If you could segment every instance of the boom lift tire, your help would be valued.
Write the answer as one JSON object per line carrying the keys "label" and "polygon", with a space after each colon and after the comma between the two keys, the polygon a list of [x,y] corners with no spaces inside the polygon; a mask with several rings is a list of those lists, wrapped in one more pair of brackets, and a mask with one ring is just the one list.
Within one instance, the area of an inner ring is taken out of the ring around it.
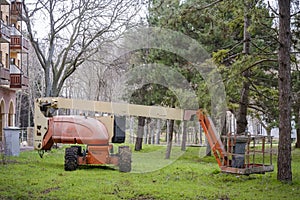
{"label": "boom lift tire", "polygon": [[77,169],[78,165],[77,158],[78,160],[78,147],[74,146],[72,147],[66,148],[65,153],[65,163],[64,167],[66,171],[73,171]]}
{"label": "boom lift tire", "polygon": [[120,146],[119,149],[119,171],[122,172],[130,172],[131,170],[131,160],[132,154],[130,148],[127,146]]}

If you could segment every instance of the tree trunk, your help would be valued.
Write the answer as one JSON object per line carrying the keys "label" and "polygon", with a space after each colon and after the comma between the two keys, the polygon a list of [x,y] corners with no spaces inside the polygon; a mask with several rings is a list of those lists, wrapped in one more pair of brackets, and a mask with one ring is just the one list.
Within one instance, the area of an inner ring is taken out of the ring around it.
{"label": "tree trunk", "polygon": [[205,155],[208,156],[212,156],[211,152],[211,148],[207,139],[206,137],[205,139],[206,147],[206,151]]}
{"label": "tree trunk", "polygon": [[278,0],[279,10],[279,49],[278,56],[279,68],[278,73],[279,95],[279,133],[278,156],[277,168],[278,167],[277,179],[284,182],[292,182],[291,159],[291,77],[290,54],[290,45],[291,41],[290,22],[290,0]]}
{"label": "tree trunk", "polygon": [[197,127],[196,123],[194,123],[193,130],[194,130],[195,140],[195,144],[198,144],[199,142],[198,134]]}
{"label": "tree trunk", "polygon": [[297,137],[296,146],[295,144],[296,148],[300,148],[300,107],[299,103],[296,107],[295,111],[295,115],[296,129],[296,133]]}
{"label": "tree trunk", "polygon": [[179,123],[177,127],[176,136],[177,144],[180,144],[181,142],[181,133],[180,135],[181,129],[181,123]]}
{"label": "tree trunk", "polygon": [[130,133],[130,143],[133,143],[134,141],[134,133],[133,135],[134,131],[134,117],[131,116],[130,119],[130,131],[129,129]]}
{"label": "tree trunk", "polygon": [[144,133],[144,144],[147,144],[148,138],[148,124],[147,119],[145,119],[146,121],[145,120]]}
{"label": "tree trunk", "polygon": [[198,124],[199,130],[199,135],[200,139],[199,137],[200,143],[201,146],[203,143],[203,134],[202,129],[200,124]]}
{"label": "tree trunk", "polygon": [[150,125],[151,139],[151,144],[153,144],[154,146],[155,142],[155,119],[152,119],[151,126]]}
{"label": "tree trunk", "polygon": [[[294,104],[295,121],[296,135],[296,143],[295,147],[298,148],[300,148],[300,93],[298,92],[297,92],[295,96],[296,102]],[[298,82],[300,82],[300,72],[298,68],[297,81]],[[299,90],[299,88],[297,88],[296,91],[300,91]]]}
{"label": "tree trunk", "polygon": [[[21,92],[17,93],[16,102],[17,111],[15,117],[15,122],[13,124],[9,124],[9,126],[12,126],[14,124],[16,124],[14,125],[18,127],[22,124],[20,123],[21,119],[20,120],[21,116],[21,109],[23,94],[24,93]],[[10,119],[10,116],[9,117]]]}
{"label": "tree trunk", "polygon": [[227,123],[227,119],[225,114],[224,123],[222,125],[221,134],[222,136],[226,136],[228,132],[228,131],[227,127],[228,129]]}
{"label": "tree trunk", "polygon": [[[237,134],[241,134],[245,133],[247,126],[247,111],[249,100],[249,90],[250,84],[248,80],[251,71],[247,70],[242,74],[245,79],[243,83],[243,86],[241,92],[241,96],[239,104],[239,109],[237,119]],[[243,48],[243,52],[246,56],[250,54],[250,45],[251,37],[249,31],[248,33],[248,29],[250,25],[250,18],[248,14],[250,5],[249,6],[249,2],[246,1],[248,0],[244,0],[245,5],[244,10],[244,35]]]}
{"label": "tree trunk", "polygon": [[170,120],[166,120],[166,131],[165,140],[168,144],[169,140],[169,133],[168,135],[170,126],[169,123],[170,125]]}
{"label": "tree trunk", "polygon": [[165,159],[170,159],[171,152],[172,146],[173,135],[174,125],[174,120],[170,120],[169,124],[169,128],[167,134],[168,134],[168,138],[167,147]]}
{"label": "tree trunk", "polygon": [[267,134],[268,138],[268,141],[270,144],[271,140],[271,129],[272,129],[269,125],[266,129]]}
{"label": "tree trunk", "polygon": [[157,119],[157,124],[156,139],[156,144],[160,144],[160,140],[161,128],[161,123],[160,125],[161,120],[159,119]]}
{"label": "tree trunk", "polygon": [[135,146],[135,151],[140,151],[142,148],[143,139],[144,131],[145,121],[145,117],[143,117],[139,116],[138,119],[138,128],[136,141]]}
{"label": "tree trunk", "polygon": [[184,120],[182,123],[182,138],[181,149],[182,151],[186,151],[187,134],[186,128],[187,124],[186,120],[185,122]]}
{"label": "tree trunk", "polygon": [[148,139],[147,143],[148,141],[148,144],[151,144],[152,142],[152,137],[153,136],[152,132],[153,134],[151,124],[151,119],[149,118],[147,118],[147,127]]}
{"label": "tree trunk", "polygon": [[260,118],[257,118],[257,119],[259,122],[260,127],[261,131],[260,129],[260,134],[264,133],[262,131],[262,126],[266,131],[266,133],[268,137],[268,142],[270,143],[272,138],[271,137],[271,133],[272,127],[271,125],[267,123],[267,125],[265,124],[264,123]]}

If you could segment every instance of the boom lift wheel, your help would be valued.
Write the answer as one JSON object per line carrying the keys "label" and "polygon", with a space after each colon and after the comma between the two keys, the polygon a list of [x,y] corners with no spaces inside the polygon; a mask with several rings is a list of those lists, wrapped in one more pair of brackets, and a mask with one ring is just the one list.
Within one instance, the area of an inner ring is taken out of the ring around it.
{"label": "boom lift wheel", "polygon": [[66,147],[65,154],[65,163],[64,167],[66,171],[72,171],[77,169],[78,163],[77,161],[78,157],[78,149],[80,149],[76,146],[71,147],[67,148]]}
{"label": "boom lift wheel", "polygon": [[130,172],[131,170],[131,151],[129,147],[127,146],[120,146],[119,149],[119,171],[122,172]]}

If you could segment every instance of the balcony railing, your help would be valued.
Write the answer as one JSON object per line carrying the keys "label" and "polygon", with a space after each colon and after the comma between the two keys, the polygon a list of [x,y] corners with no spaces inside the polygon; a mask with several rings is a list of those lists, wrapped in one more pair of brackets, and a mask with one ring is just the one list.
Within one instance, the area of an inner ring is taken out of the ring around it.
{"label": "balcony railing", "polygon": [[27,76],[20,74],[10,74],[10,88],[27,88],[28,86],[29,80]]}
{"label": "balcony railing", "polygon": [[27,39],[20,35],[13,35],[15,36],[11,36],[11,40],[10,47],[11,50],[18,50],[16,51],[21,50],[19,51],[23,50],[26,50],[27,52],[29,45],[29,41]]}
{"label": "balcony railing", "polygon": [[24,15],[22,2],[17,2],[15,1],[11,3],[11,17],[16,17],[19,19],[21,18],[18,18],[22,15]]}
{"label": "balcony railing", "polygon": [[5,24],[4,23],[3,21],[0,21],[0,43],[9,43],[10,41],[11,28]]}
{"label": "balcony railing", "polygon": [[12,88],[13,89],[24,89],[28,87],[29,81],[28,77],[26,76],[20,71],[20,73],[10,73],[10,70],[6,68],[0,66],[0,85],[1,85]]}

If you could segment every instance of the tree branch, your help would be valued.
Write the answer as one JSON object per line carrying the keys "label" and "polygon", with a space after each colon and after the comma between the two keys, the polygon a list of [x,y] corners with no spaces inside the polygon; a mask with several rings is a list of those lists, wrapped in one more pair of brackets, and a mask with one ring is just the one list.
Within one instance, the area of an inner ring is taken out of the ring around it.
{"label": "tree branch", "polygon": [[248,70],[264,62],[276,62],[279,60],[275,59],[264,59],[260,60],[254,63],[241,71],[239,72],[242,73],[243,73]]}

